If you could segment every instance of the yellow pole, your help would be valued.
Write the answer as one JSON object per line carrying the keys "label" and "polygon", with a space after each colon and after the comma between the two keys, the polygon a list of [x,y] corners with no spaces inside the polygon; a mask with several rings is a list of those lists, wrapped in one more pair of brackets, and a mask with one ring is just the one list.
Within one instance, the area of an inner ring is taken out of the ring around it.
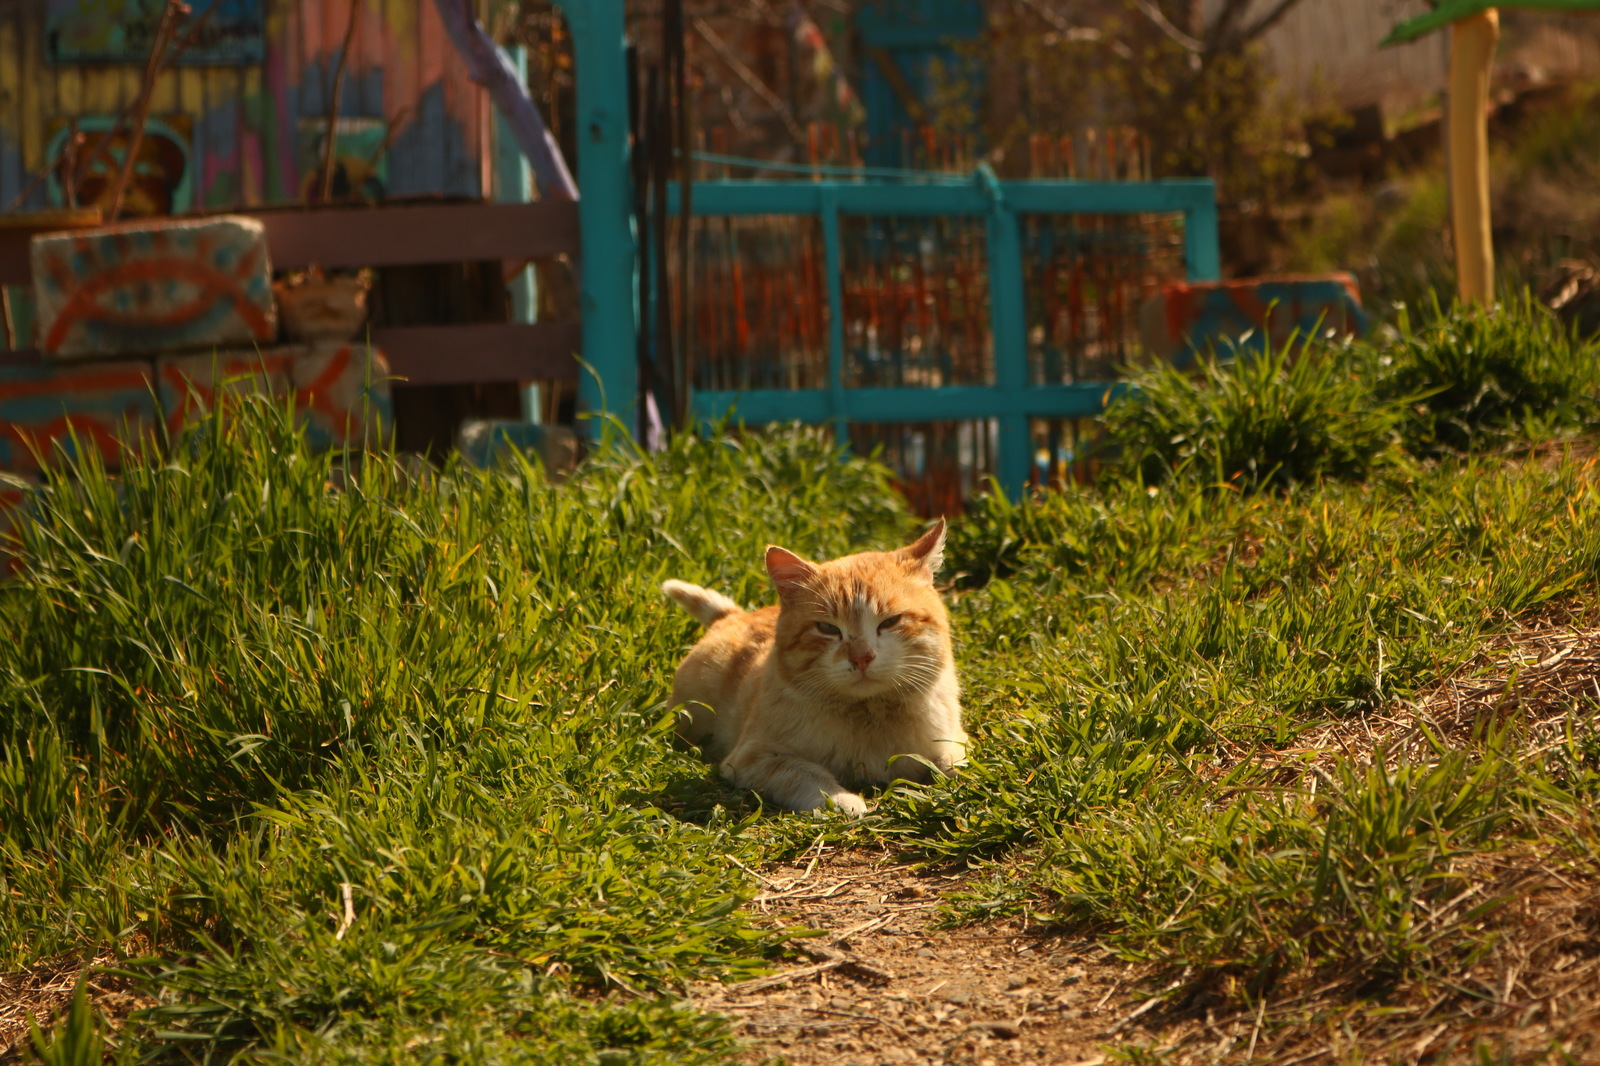
{"label": "yellow pole", "polygon": [[1491,304],[1494,290],[1494,266],[1490,219],[1487,117],[1490,73],[1499,31],[1498,12],[1492,7],[1453,23],[1448,106],[1448,124],[1453,232],[1458,272],[1458,291],[1461,302]]}

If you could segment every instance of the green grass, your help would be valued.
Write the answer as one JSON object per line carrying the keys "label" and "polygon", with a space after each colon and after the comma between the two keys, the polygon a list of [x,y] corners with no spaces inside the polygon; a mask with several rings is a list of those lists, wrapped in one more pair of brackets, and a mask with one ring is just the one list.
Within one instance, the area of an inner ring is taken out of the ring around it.
{"label": "green grass", "polygon": [[[694,976],[757,971],[774,941],[736,909],[753,887],[726,855],[756,856],[740,816],[754,805],[733,794],[733,814],[703,802],[705,769],[670,743],[666,680],[693,624],[662,601],[657,585],[667,575],[710,581],[748,599],[761,596],[759,561],[769,539],[818,555],[843,553],[860,537],[893,542],[913,528],[876,467],[839,458],[816,434],[678,447],[648,460],[618,454],[557,488],[528,465],[495,474],[456,468],[420,478],[387,457],[368,457],[357,469],[307,450],[286,412],[258,405],[182,444],[169,460],[134,457],[116,478],[92,466],[52,477],[37,495],[19,550],[25,569],[0,592],[0,628],[9,634],[0,661],[0,966],[18,966],[55,953],[113,946],[133,954],[121,967],[161,1002],[135,1027],[146,1049],[214,1044],[219,1051],[412,1060],[408,1047],[555,1062],[619,1047],[630,1061],[701,1061],[728,1050],[725,1028],[656,997]],[[644,996],[594,1004],[586,997],[605,988]],[[344,929],[344,893],[356,918]]]}
{"label": "green grass", "polygon": [[1402,307],[1396,325],[1375,341],[1341,344],[1295,336],[1263,353],[1216,353],[1188,373],[1160,363],[1139,372],[1102,418],[1111,438],[1110,473],[1114,482],[1138,481],[1150,485],[1174,479],[1248,492],[1327,480],[1359,480],[1408,456],[1424,458],[1520,447],[1588,429],[1600,422],[1600,341],[1577,339],[1525,291],[1493,308],[1441,308],[1435,301],[1430,314],[1413,316]]}
{"label": "green grass", "polygon": [[1404,399],[1375,398],[1365,362],[1350,349],[1314,344],[1302,355],[1302,345],[1294,338],[1261,354],[1202,359],[1194,375],[1160,362],[1135,377],[1136,388],[1114,402],[1103,418],[1112,438],[1121,444],[1116,471],[1154,484],[1168,477],[1190,478],[1247,490],[1326,478],[1354,480],[1364,477],[1390,447],[1405,416]]}
{"label": "green grass", "polygon": [[1393,402],[1412,405],[1412,417],[1404,423],[1408,449],[1417,454],[1488,449],[1500,443],[1536,439],[1567,427],[1593,425],[1600,414],[1600,341],[1579,341],[1525,292],[1495,311],[1455,308],[1446,314],[1435,305],[1424,323],[1414,325],[1409,314],[1399,315],[1399,336],[1376,358],[1377,395]]}
{"label": "green grass", "polygon": [[[1313,980],[1350,989],[1379,1021],[1388,998],[1451,977],[1515,928],[1476,864],[1527,852],[1581,864],[1596,844],[1586,813],[1600,792],[1593,703],[1577,701],[1569,735],[1535,750],[1513,716],[1462,751],[1366,764],[1298,750],[1314,728],[1393,708],[1465,664],[1488,638],[1543,610],[1590,603],[1600,581],[1600,490],[1585,451],[1549,442],[1585,428],[1593,386],[1568,353],[1547,361],[1548,328],[1523,309],[1498,320],[1433,321],[1372,349],[1323,351],[1159,378],[1113,417],[1127,462],[1098,484],[1019,503],[988,495],[952,525],[947,568],[975,757],[959,778],[891,790],[863,824],[764,811],[671,742],[670,673],[696,629],[656,588],[667,575],[713,584],[746,603],[767,601],[761,551],[771,541],[820,557],[904,541],[917,527],[876,464],[841,457],[823,435],[799,431],[677,443],[655,457],[611,449],[556,486],[532,466],[424,471],[382,455],[354,461],[309,452],[285,410],[250,404],[162,455],[131,456],[115,477],[89,463],[53,474],[32,501],[17,574],[1,586],[0,715],[0,969],[67,953],[117,952],[116,972],[151,1003],[119,1028],[83,1001],[28,1042],[42,1062],[123,1060],[726,1062],[737,1052],[728,1026],[677,998],[687,980],[759,973],[783,937],[740,909],[757,888],[740,868],[829,837],[980,868],[949,922],[1022,911],[1099,931],[1120,954],[1156,964],[1173,999],[1250,1010]],[[1555,364],[1561,391],[1485,407],[1485,389],[1422,390],[1403,368],[1448,364],[1515,389]],[[1479,426],[1446,449],[1438,425]]]}

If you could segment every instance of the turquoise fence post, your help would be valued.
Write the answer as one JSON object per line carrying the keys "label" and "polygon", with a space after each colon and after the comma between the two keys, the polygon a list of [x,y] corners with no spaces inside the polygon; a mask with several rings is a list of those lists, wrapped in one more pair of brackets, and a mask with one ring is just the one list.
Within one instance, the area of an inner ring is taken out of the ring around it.
{"label": "turquoise fence post", "polygon": [[[531,199],[533,176],[531,164],[523,154],[504,116],[496,109],[494,145],[494,201],[506,203],[528,203]],[[537,307],[536,272],[530,263],[507,283],[512,322],[530,324],[536,321]],[[523,416],[525,421],[536,422],[540,421],[541,407],[538,383],[523,383]],[[521,84],[527,85],[527,51],[522,45],[510,45],[505,48]]]}
{"label": "turquoise fence post", "polygon": [[983,163],[974,177],[988,195],[987,234],[991,330],[996,389],[1003,409],[998,418],[997,479],[1010,499],[1019,499],[1026,490],[1032,465],[1030,419],[1025,405],[1028,382],[1026,318],[1020,225],[1017,213],[1007,204],[1003,191],[992,170]]}
{"label": "turquoise fence post", "polygon": [[1219,221],[1215,197],[1215,187],[1210,185],[1184,212],[1185,259],[1188,281],[1217,281],[1222,277],[1219,241]]}
{"label": "turquoise fence post", "polygon": [[583,325],[583,358],[588,365],[580,370],[579,401],[581,408],[595,416],[586,429],[592,441],[605,437],[605,425],[630,436],[638,401],[636,350],[638,319],[635,288],[636,250],[630,207],[627,83],[623,0],[558,0],[573,36],[576,64],[577,170],[581,240],[580,307]]}
{"label": "turquoise fence post", "polygon": [[839,205],[836,193],[830,189],[823,189],[820,194],[820,209],[824,249],[824,269],[827,276],[827,295],[829,311],[828,338],[828,398],[829,418],[837,440],[842,444],[848,442],[848,428],[845,413],[843,279]]}

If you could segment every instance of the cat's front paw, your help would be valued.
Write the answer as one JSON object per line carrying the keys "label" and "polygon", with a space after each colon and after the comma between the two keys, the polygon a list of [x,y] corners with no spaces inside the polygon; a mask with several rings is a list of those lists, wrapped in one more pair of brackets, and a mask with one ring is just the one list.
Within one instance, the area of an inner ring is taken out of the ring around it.
{"label": "cat's front paw", "polygon": [[866,802],[860,795],[853,792],[842,791],[829,795],[828,799],[832,808],[852,818],[858,818],[864,816],[868,810]]}

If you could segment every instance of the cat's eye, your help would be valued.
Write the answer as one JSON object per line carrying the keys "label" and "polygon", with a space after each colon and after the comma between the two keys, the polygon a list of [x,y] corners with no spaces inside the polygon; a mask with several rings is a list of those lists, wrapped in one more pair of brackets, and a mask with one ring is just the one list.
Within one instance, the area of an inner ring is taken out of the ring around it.
{"label": "cat's eye", "polygon": [[903,615],[897,614],[887,618],[880,622],[877,628],[879,632],[894,628],[901,622]]}
{"label": "cat's eye", "polygon": [[831,636],[840,636],[841,632],[839,628],[831,623],[823,622],[819,622],[815,624],[819,632]]}

